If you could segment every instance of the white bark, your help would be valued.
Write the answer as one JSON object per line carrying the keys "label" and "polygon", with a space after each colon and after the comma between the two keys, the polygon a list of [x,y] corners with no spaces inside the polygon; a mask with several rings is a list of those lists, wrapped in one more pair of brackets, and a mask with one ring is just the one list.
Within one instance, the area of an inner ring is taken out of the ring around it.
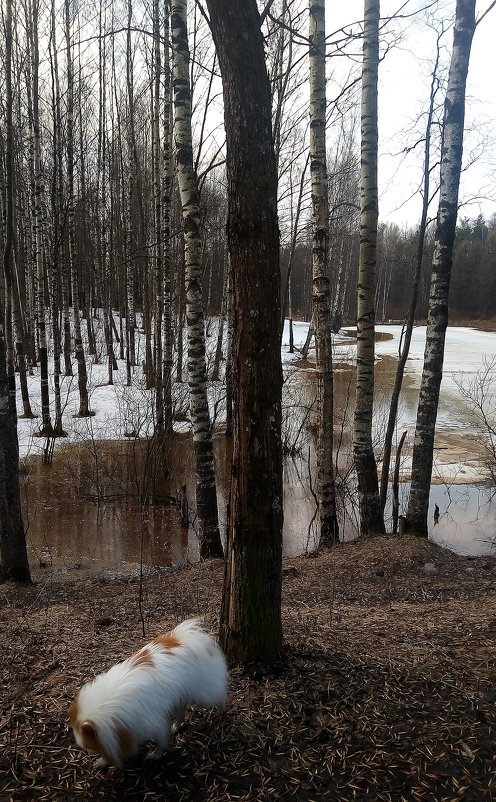
{"label": "white bark", "polygon": [[456,227],[459,188],[462,160],[466,85],[472,40],[475,28],[475,0],[457,0],[453,47],[444,110],[443,136],[441,156],[439,205],[432,268],[424,361],[417,416],[412,466],[412,483],[407,515],[408,527],[419,535],[428,536],[427,520],[433,459],[435,428],[443,367],[445,336],[448,322],[448,301],[453,249]]}
{"label": "white bark", "polygon": [[189,54],[187,24],[187,0],[173,0],[171,20],[174,106],[174,135],[177,175],[182,208],[186,277],[186,312],[188,336],[188,378],[190,401],[190,409],[196,465],[196,483],[197,509],[200,525],[200,552],[202,557],[223,556],[219,532],[212,440],[207,395],[207,376],[205,352],[205,336],[202,289],[201,242],[199,195],[197,177],[193,167],[193,156],[191,122],[191,92],[189,72]]}
{"label": "white bark", "polygon": [[361,116],[361,151],[360,242],[357,307],[357,359],[356,402],[354,418],[353,448],[358,484],[361,535],[384,531],[384,525],[379,504],[377,469],[372,442],[372,429],[374,378],[375,294],[375,276],[378,209],[377,166],[378,133],[377,110],[377,90],[379,55],[379,38],[378,31],[380,12],[379,0],[364,0],[364,29]]}
{"label": "white bark", "polygon": [[310,0],[310,24],[309,29],[310,53],[310,168],[313,218],[312,216],[313,317],[315,329],[318,407],[317,416],[318,433],[317,452],[318,480],[317,496],[319,505],[320,543],[330,543],[338,541],[333,461],[333,388],[331,340],[329,257],[329,208],[327,183],[326,140],[325,11],[325,0]]}

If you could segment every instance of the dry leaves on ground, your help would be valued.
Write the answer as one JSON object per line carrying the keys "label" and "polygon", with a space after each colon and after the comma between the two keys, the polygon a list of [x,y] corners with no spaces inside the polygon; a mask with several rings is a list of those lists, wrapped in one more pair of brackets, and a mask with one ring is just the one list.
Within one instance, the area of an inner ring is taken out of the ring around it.
{"label": "dry leaves on ground", "polygon": [[[145,578],[143,606],[147,635],[143,638],[138,610],[138,578],[95,577],[54,582],[48,577],[29,588],[0,585],[0,799],[4,802],[107,800],[221,802],[295,800],[299,802],[369,800],[440,801],[496,799],[495,720],[496,558],[465,559],[414,537],[383,537],[340,546],[316,557],[285,560],[283,610],[286,650],[281,661],[267,670],[257,665],[232,670],[228,712],[191,710],[170,751],[157,763],[138,761],[126,771],[94,769],[94,760],[77,749],[67,727],[67,708],[81,683],[130,653],[149,637],[190,615],[201,614],[212,631],[216,630],[223,570],[220,561],[176,571],[153,571]],[[426,562],[436,567],[426,572]]]}

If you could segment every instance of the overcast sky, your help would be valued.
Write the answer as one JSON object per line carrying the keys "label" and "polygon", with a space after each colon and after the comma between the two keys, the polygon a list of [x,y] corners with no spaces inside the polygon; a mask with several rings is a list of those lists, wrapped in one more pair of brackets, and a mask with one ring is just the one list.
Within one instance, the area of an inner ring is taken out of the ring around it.
{"label": "overcast sky", "polygon": [[[402,33],[402,38],[387,54],[380,66],[379,83],[379,130],[380,144],[379,173],[380,219],[413,226],[419,220],[421,200],[418,195],[408,201],[421,179],[422,150],[405,158],[401,151],[417,138],[411,129],[428,100],[431,68],[435,51],[436,33],[417,18],[405,18],[422,5],[418,0],[397,1],[381,0],[381,17],[393,15],[400,9],[404,19],[391,24],[391,30]],[[477,158],[462,177],[460,201],[465,202],[458,215],[474,217],[482,211],[487,218],[496,212],[496,146],[494,133],[496,126],[496,7],[488,15],[477,28],[473,42],[467,88],[466,133],[464,151],[465,162],[473,155]],[[347,0],[343,3],[328,0],[326,11],[326,26],[328,34],[343,26],[348,26],[363,17],[363,0]],[[445,0],[436,15],[447,26],[454,17],[455,0]],[[445,60],[448,65],[452,44],[452,28],[445,36]],[[477,0],[476,15],[480,16],[490,5],[491,0]],[[331,59],[331,71],[341,69],[342,61]],[[434,215],[438,207],[436,202],[432,210]]]}

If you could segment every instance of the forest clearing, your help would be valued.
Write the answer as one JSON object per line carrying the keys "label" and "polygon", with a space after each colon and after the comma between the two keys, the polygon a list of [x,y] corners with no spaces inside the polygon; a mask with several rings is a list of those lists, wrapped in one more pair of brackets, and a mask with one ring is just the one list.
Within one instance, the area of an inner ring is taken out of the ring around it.
{"label": "forest clearing", "polygon": [[137,761],[127,771],[94,769],[95,760],[78,749],[68,728],[67,709],[80,684],[140,647],[146,640],[188,616],[201,614],[212,633],[217,631],[223,572],[221,560],[200,564],[187,569],[152,571],[143,578],[144,637],[140,620],[138,575],[109,580],[103,577],[40,583],[28,588],[9,583],[0,586],[0,604],[2,710],[0,724],[0,798],[6,802],[67,802],[108,800],[224,802],[327,801],[436,802],[493,800],[496,792],[494,667],[496,663],[496,557],[461,558],[421,538],[385,536],[341,545],[315,556],[284,560],[282,613],[285,641],[284,657],[270,668],[256,663],[232,670],[227,713],[192,709],[169,751],[158,763]]}

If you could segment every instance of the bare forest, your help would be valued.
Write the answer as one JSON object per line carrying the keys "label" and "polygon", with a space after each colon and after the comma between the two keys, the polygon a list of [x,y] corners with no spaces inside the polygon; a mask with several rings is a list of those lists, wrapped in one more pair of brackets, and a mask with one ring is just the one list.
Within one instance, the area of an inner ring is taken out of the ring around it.
{"label": "bare forest", "polygon": [[[470,68],[479,33],[494,23],[494,1],[352,2],[348,13],[323,0],[114,0],[2,0],[0,45],[0,646],[0,799],[10,800],[258,800],[491,800],[496,773],[491,737],[495,721],[490,666],[495,657],[494,540],[484,551],[461,557],[430,539],[440,515],[434,483],[455,491],[436,461],[442,448],[474,467],[473,483],[493,496],[496,467],[493,341],[468,379],[446,369],[447,326],[468,331],[496,332],[496,219],[487,120],[475,123]],[[161,761],[135,761],[126,769],[96,769],[70,738],[65,713],[78,687],[152,637],[190,616],[199,616],[216,635],[232,670],[228,712],[190,713]],[[405,52],[417,60],[422,98],[412,71],[409,123],[392,141],[385,114],[390,65]],[[405,222],[384,210],[397,178],[408,166],[410,186],[394,201]],[[412,371],[410,353],[417,331],[426,332],[423,359]],[[377,342],[398,336],[397,353],[378,357]],[[446,422],[443,376],[453,394],[453,422]]]}

